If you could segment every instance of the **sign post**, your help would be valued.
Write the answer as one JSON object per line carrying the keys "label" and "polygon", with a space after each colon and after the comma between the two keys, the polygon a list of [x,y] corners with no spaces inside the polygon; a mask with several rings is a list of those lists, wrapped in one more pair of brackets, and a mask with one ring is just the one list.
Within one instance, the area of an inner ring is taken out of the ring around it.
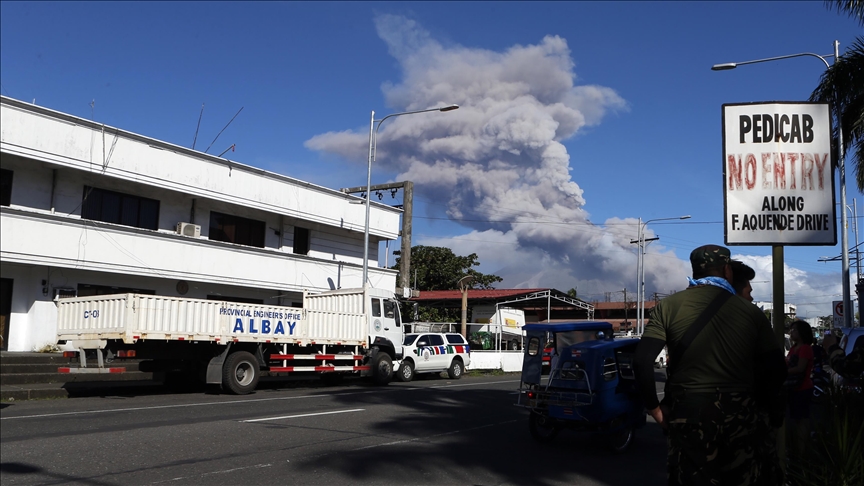
{"label": "sign post", "polygon": [[839,328],[843,327],[844,311],[844,307],[842,299],[841,301],[832,301],[833,317],[833,328]]}
{"label": "sign post", "polygon": [[727,245],[772,245],[773,271],[773,327],[779,342],[783,342],[785,319],[785,298],[783,263],[784,245],[837,245],[835,197],[831,145],[832,121],[828,104],[805,102],[772,102],[723,104],[723,156],[724,236]]}

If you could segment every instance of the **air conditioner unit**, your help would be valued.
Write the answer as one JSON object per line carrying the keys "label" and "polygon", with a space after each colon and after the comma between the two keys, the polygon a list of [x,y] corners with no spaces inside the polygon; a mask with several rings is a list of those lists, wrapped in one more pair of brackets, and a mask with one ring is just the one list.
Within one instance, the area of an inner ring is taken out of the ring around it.
{"label": "air conditioner unit", "polygon": [[200,233],[201,227],[199,225],[183,222],[177,224],[176,230],[177,234],[192,237],[200,237]]}

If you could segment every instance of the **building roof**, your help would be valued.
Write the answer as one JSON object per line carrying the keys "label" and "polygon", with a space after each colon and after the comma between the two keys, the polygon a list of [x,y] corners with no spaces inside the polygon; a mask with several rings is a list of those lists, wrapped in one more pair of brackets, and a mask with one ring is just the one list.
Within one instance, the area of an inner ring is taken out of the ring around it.
{"label": "building roof", "polygon": [[[591,302],[595,307],[595,311],[606,310],[623,310],[625,307],[625,302],[619,302]],[[637,308],[637,302],[633,301],[627,301],[626,304],[628,310],[631,310]],[[656,305],[656,301],[645,301],[645,308],[652,308]]]}
{"label": "building roof", "polygon": [[[468,289],[468,299],[496,299],[511,298],[549,290],[555,290],[543,288],[541,289]],[[409,300],[413,301],[423,302],[426,301],[455,300],[461,300],[462,294],[460,290],[436,290],[432,291],[419,291],[419,297],[414,297]]]}

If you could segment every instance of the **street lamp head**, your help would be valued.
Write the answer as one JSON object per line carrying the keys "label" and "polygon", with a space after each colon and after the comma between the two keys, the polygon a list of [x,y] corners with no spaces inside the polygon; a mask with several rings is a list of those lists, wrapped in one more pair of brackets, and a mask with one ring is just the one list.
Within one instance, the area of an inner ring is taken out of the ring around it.
{"label": "street lamp head", "polygon": [[437,110],[443,112],[451,111],[455,110],[459,108],[459,106],[455,104],[451,104],[440,108]]}
{"label": "street lamp head", "polygon": [[714,71],[718,71],[735,69],[737,67],[737,63],[723,63],[719,64],[715,64],[710,68]]}

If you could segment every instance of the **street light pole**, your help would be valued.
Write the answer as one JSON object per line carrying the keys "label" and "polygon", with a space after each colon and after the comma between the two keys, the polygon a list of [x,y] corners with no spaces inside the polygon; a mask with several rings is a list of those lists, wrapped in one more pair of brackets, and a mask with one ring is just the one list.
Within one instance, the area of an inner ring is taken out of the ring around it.
{"label": "street light pole", "polygon": [[[851,327],[852,317],[850,291],[850,275],[847,218],[845,208],[841,213],[842,280],[844,316],[844,327]],[[820,55],[807,52],[747,61],[734,63],[723,63],[713,65],[711,69],[717,71],[734,69],[738,66],[806,56],[818,58],[830,69],[830,65],[825,58],[833,56],[835,64],[839,58],[839,41],[835,40],[833,44],[834,50],[833,54]],[[838,101],[834,92],[835,97],[833,101],[835,117],[837,121],[838,133],[838,160],[841,200],[842,207],[846,208],[846,191],[845,156],[842,121],[840,114]],[[773,253],[780,258],[781,263],[775,262],[775,272],[780,268],[779,278],[782,278],[782,254],[783,246],[775,245]],[[775,296],[774,300],[775,312],[779,300],[781,308],[785,308],[784,296]],[[780,322],[782,326],[782,321],[775,321],[775,328]],[[779,274],[775,273],[775,281]]]}
{"label": "street light pole", "polygon": [[[690,214],[677,217],[649,219],[643,223],[640,216],[639,221],[638,234],[639,254],[637,260],[639,279],[637,283],[637,332],[640,336],[644,331],[644,314],[645,296],[644,292],[645,288],[644,280],[645,266],[645,253],[646,241],[644,231],[648,223],[657,221],[672,220],[685,220],[691,218]],[[652,242],[657,239],[651,239]]]}
{"label": "street light pole", "polygon": [[375,120],[375,111],[371,112],[369,144],[365,206],[364,245],[362,281],[362,287],[366,287],[368,279],[369,235],[370,215],[371,172],[376,150],[377,138],[377,132],[383,122],[389,118],[398,116],[423,113],[436,111],[445,112],[458,109],[459,105],[451,104],[441,107],[414,111],[395,113],[387,115],[379,120]]}

